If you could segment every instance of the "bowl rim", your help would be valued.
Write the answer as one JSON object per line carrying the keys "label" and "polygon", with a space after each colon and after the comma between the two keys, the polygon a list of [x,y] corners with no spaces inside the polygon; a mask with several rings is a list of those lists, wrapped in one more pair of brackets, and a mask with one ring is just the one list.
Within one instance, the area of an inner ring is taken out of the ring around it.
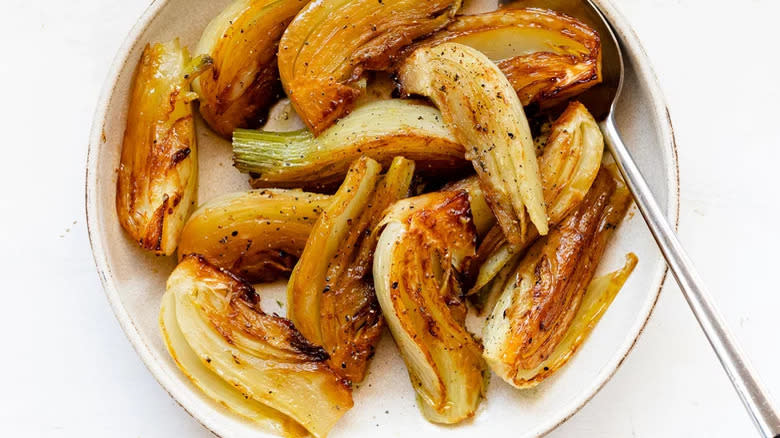
{"label": "bowl rim", "polygon": [[[129,60],[131,51],[149,25],[158,15],[170,0],[153,0],[143,13],[124,40],[113,60],[99,97],[93,118],[87,156],[85,179],[85,200],[87,231],[97,271],[107,299],[126,336],[148,370],[175,402],[204,427],[216,436],[226,434],[218,418],[189,408],[191,395],[176,385],[162,364],[155,359],[150,346],[145,343],[128,311],[123,305],[106,256],[106,250],[99,236],[103,233],[98,216],[97,189],[97,170],[98,158],[105,138],[104,131],[105,122],[109,109],[109,102],[115,91],[119,77]],[[669,110],[657,77],[650,63],[649,58],[634,29],[612,3],[613,0],[595,0],[618,34],[622,44],[641,57],[635,73],[646,83],[660,128],[663,149],[668,149],[672,177],[666,182],[669,195],[667,205],[668,216],[676,232],[679,226],[680,206],[680,183],[678,153],[674,129]],[[657,273],[653,283],[657,285],[654,295],[641,310],[639,317],[629,332],[635,335],[626,338],[626,342],[617,349],[615,354],[585,391],[560,408],[560,414],[527,432],[529,436],[543,436],[568,420],[590,401],[614,375],[637,343],[653,313],[668,274],[668,266]]]}

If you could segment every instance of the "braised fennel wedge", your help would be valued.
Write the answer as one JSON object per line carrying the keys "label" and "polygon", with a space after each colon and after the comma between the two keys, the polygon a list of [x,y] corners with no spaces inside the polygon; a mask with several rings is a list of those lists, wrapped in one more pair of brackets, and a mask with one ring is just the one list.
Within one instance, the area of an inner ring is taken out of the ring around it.
{"label": "braised fennel wedge", "polygon": [[[547,139],[545,148],[538,161],[545,205],[547,210],[550,224],[555,225],[580,203],[590,188],[600,169],[604,150],[604,140],[598,124],[585,107],[578,102],[572,102],[553,124]],[[478,249],[474,265],[479,266],[479,272],[471,293],[477,292],[488,284],[507,262],[517,258],[519,253],[538,236],[533,230],[516,244],[508,243],[500,227],[493,227],[483,240]]]}
{"label": "braised fennel wedge", "polygon": [[[588,297],[588,306],[583,307],[584,297],[609,239],[625,214],[631,198],[627,188],[608,171],[602,170],[584,200],[559,224],[552,229],[550,234],[536,242],[507,277],[502,291],[483,331],[484,356],[494,371],[507,382],[517,387],[534,386],[553,373],[567,361],[595,324],[636,263],[635,256],[629,256],[627,267],[604,286],[602,279],[589,291],[597,296]],[[607,304],[600,306],[591,306],[591,300]]]}
{"label": "braised fennel wedge", "polygon": [[503,8],[496,11],[481,14],[458,16],[444,29],[406,49],[408,53],[421,46],[432,46],[445,42],[454,42],[475,48],[494,61],[507,78],[518,95],[523,105],[538,103],[543,107],[553,105],[572,97],[601,82],[601,47],[599,35],[580,20],[549,10],[530,8]]}
{"label": "braised fennel wedge", "polygon": [[299,190],[263,189],[222,195],[200,206],[191,216],[182,230],[178,253],[180,259],[189,254],[199,254],[212,264],[225,269],[251,282],[271,281],[290,272],[301,254],[313,227],[320,213],[331,204],[330,196],[304,192]]}
{"label": "braised fennel wedge", "polygon": [[[349,385],[325,364],[328,354],[320,348],[309,343],[287,319],[263,313],[259,308],[257,295],[251,286],[226,271],[216,268],[199,256],[186,256],[168,279],[166,294],[173,295],[176,322],[184,340],[203,366],[240,392],[245,399],[267,406],[271,410],[278,411],[279,415],[266,417],[266,421],[280,422],[287,416],[316,437],[324,437],[337,421],[353,404]],[[268,414],[269,410],[262,411],[253,403],[238,408],[241,414],[261,417]],[[172,333],[167,321],[172,323],[170,315],[162,314],[168,334]],[[285,423],[277,427],[295,431],[294,426]],[[213,382],[208,385],[214,391],[222,393]],[[185,369],[185,374],[194,375],[193,370]],[[175,351],[177,346],[168,346]]]}
{"label": "braised fennel wedge", "polygon": [[157,43],[145,47],[134,75],[118,174],[116,194],[116,210],[121,225],[141,247],[161,255],[170,255],[175,251],[181,229],[195,201],[197,185],[197,151],[191,102],[197,97],[190,89],[190,81],[208,68],[212,61],[207,57],[192,58],[177,39],[166,43]]}
{"label": "braised fennel wedge", "polygon": [[464,168],[468,163],[464,158],[465,150],[455,139],[441,118],[440,112],[434,108],[409,100],[394,99],[372,102],[360,107],[316,137],[307,130],[288,132],[273,132],[249,130],[238,130],[234,133],[233,142],[234,164],[239,170],[258,175],[251,180],[254,187],[305,187],[311,189],[321,189],[339,185],[352,162],[365,155],[377,161],[387,168],[395,156],[403,156],[416,162],[421,173],[429,175],[450,174]]}
{"label": "braised fennel wedge", "polygon": [[460,277],[470,256],[474,256],[476,235],[474,225],[470,218],[468,194],[462,190],[431,193],[401,201],[392,206],[381,223],[383,230],[378,241],[374,258],[373,273],[376,292],[384,316],[408,369],[409,375],[417,395],[418,405],[426,419],[433,422],[450,424],[457,423],[473,416],[485,391],[488,377],[481,347],[465,328],[466,306],[462,298]]}
{"label": "braised fennel wedge", "polygon": [[246,396],[239,390],[203,364],[199,356],[192,350],[178,325],[176,310],[176,295],[170,291],[165,293],[162,299],[159,322],[164,342],[173,360],[190,381],[208,396],[232,412],[249,420],[265,431],[281,436],[293,438],[310,436],[306,429],[294,420],[271,407]]}
{"label": "braised fennel wedge", "polygon": [[417,39],[441,28],[449,22],[460,7],[460,0],[321,0],[308,3],[289,25],[279,44],[278,62],[281,81],[296,110],[316,137],[336,120],[349,113],[355,101],[364,91],[358,82],[364,70],[384,70],[390,68],[402,48]]}
{"label": "braised fennel wedge", "polygon": [[383,212],[393,203],[408,196],[414,170],[414,162],[398,157],[393,162],[385,175],[379,176],[379,164],[367,158],[362,158],[351,167],[343,184],[315,225],[310,238],[288,284],[289,315],[306,338],[324,347],[330,358],[328,364],[339,374],[353,382],[362,382],[382,331],[383,322],[375,294],[371,268],[378,234],[373,231],[382,218]]}
{"label": "braised fennel wedge", "polygon": [[446,43],[433,47],[423,47],[416,50],[405,60],[398,73],[404,93],[428,96],[442,112],[443,118],[461,144],[466,147],[466,158],[472,160],[486,198],[500,226],[511,243],[519,244],[528,232],[527,215],[540,234],[547,235],[548,227],[542,189],[532,136],[523,108],[516,94],[504,75],[486,56],[474,49],[457,43]]}
{"label": "braised fennel wedge", "polygon": [[278,97],[281,91],[278,75],[276,54],[278,42],[287,25],[306,2],[299,0],[235,0],[208,24],[201,37],[195,53],[210,55],[214,62],[214,66],[210,73],[193,82],[193,87],[200,97],[200,112],[211,128],[221,136],[229,138],[236,128],[257,126],[267,109]]}
{"label": "braised fennel wedge", "polygon": [[493,229],[496,222],[495,217],[491,211],[480,185],[479,180],[476,176],[472,176],[450,183],[444,186],[443,191],[466,191],[469,197],[470,209],[477,234],[479,238],[484,238],[489,231]]}

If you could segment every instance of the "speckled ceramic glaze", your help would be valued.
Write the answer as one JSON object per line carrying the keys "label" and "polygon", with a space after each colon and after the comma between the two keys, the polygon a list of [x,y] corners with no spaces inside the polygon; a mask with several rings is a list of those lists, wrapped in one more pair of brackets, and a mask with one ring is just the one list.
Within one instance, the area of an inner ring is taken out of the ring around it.
{"label": "speckled ceramic glaze", "polygon": [[[514,437],[535,437],[550,431],[580,409],[611,377],[633,346],[654,308],[667,268],[640,216],[632,209],[607,251],[600,269],[611,270],[622,265],[624,254],[631,250],[639,256],[639,265],[595,330],[572,360],[560,372],[533,390],[517,391],[493,375],[487,396],[474,419],[455,427],[442,427],[426,422],[416,408],[414,395],[405,366],[388,334],[382,339],[366,380],[354,391],[355,407],[342,418],[330,436],[382,436],[471,437],[511,432]],[[144,252],[122,232],[115,210],[116,171],[119,161],[132,73],[146,43],[180,37],[183,43],[193,48],[205,26],[230,0],[157,0],[147,9],[118,53],[97,108],[92,132],[87,167],[86,203],[89,231],[97,268],[110,303],[127,336],[154,377],[192,416],[217,435],[235,437],[263,436],[251,424],[225,410],[198,391],[177,368],[165,349],[158,327],[158,312],[167,276],[175,266],[175,258],[159,258]],[[619,34],[626,57],[626,84],[616,117],[623,136],[672,223],[676,223],[678,212],[678,174],[673,132],[665,104],[646,56],[630,26],[609,2],[597,1]],[[232,168],[230,144],[210,132],[198,118],[198,139],[200,151],[199,200],[203,202],[223,192],[248,189],[247,179]],[[261,288],[260,293],[266,297],[283,291],[283,282]],[[487,9],[489,0],[480,3],[470,9]]]}

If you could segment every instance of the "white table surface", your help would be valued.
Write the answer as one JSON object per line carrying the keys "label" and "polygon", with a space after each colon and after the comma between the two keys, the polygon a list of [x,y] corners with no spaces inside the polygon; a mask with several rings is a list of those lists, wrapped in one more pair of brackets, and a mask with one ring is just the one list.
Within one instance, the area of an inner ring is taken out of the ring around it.
{"label": "white table surface", "polygon": [[[154,380],[134,352],[115,319],[98,280],[87,239],[84,208],[84,169],[89,129],[98,95],[116,50],[150,0],[101,1],[97,0],[3,0],[0,9],[0,225],[0,437],[207,437],[212,436],[180,408]],[[616,0],[636,29],[654,63],[668,100],[677,135],[682,178],[681,235],[731,327],[776,398],[780,397],[780,345],[778,323],[780,290],[773,274],[780,270],[777,178],[780,173],[780,93],[777,18],[780,7],[774,0]],[[589,404],[550,437],[755,437],[755,431],[674,283],[668,280],[654,314],[635,348],[616,375]]]}

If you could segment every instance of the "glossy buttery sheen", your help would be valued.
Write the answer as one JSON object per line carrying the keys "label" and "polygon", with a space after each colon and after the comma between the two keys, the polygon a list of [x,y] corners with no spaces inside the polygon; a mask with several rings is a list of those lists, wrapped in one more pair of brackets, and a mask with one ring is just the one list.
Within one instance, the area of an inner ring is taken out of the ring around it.
{"label": "glossy buttery sheen", "polygon": [[[607,250],[600,272],[619,268],[629,250],[639,255],[639,265],[592,334],[572,360],[559,373],[531,391],[517,391],[493,375],[484,401],[473,420],[452,428],[430,424],[419,414],[406,369],[391,338],[385,333],[365,380],[354,392],[355,407],[340,420],[329,436],[391,436],[464,437],[513,430],[516,437],[534,437],[548,432],[579,410],[610,378],[633,345],[654,306],[667,269],[645,225],[631,210]],[[87,212],[90,236],[98,271],[115,314],[145,364],[160,383],[191,415],[219,436],[261,437],[252,424],[233,415],[200,392],[178,369],[163,345],[158,324],[158,314],[166,279],[175,266],[175,258],[161,258],[144,252],[122,232],[114,209],[116,179],[132,74],[145,43],[181,37],[182,43],[194,48],[205,25],[229,2],[225,0],[157,0],[147,9],[118,54],[97,107],[92,133],[87,168]],[[623,136],[671,221],[676,223],[678,210],[678,183],[674,140],[664,101],[646,57],[630,27],[609,2],[597,1],[617,29],[627,57],[626,86],[617,117]],[[200,162],[198,199],[201,203],[223,193],[248,189],[247,179],[232,168],[229,144],[207,129],[201,119],[196,117]],[[286,312],[275,304],[275,298],[284,299],[284,282],[257,289],[267,311]],[[466,12],[491,10],[496,6],[489,0],[477,0]]]}

